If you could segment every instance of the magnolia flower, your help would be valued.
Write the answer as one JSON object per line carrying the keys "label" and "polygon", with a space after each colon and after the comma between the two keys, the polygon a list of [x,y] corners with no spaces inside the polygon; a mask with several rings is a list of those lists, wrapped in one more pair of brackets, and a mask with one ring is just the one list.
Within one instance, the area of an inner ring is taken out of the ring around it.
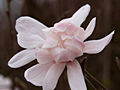
{"label": "magnolia flower", "polygon": [[70,85],[71,90],[87,90],[87,89],[82,71],[80,64],[78,62],[75,58],[82,56],[85,53],[91,54],[95,54],[101,52],[108,44],[111,40],[114,33],[114,31],[110,34],[102,39],[96,40],[85,41],[85,39],[89,37],[92,33],[95,27],[96,19],[97,18],[93,18],[90,22],[86,29],[84,31],[84,28],[80,27],[81,25],[88,15],[90,10],[90,6],[87,4],[79,9],[72,17],[63,20],[55,24],[54,25],[54,26],[49,28],[41,23],[29,17],[20,17],[16,22],[16,29],[18,33],[17,37],[18,41],[18,43],[21,47],[26,48],[26,49],[18,53],[14,56],[11,59],[8,63],[9,66],[13,68],[17,68],[22,66],[34,60],[35,58],[36,60],[37,58],[38,64],[32,67],[25,71],[25,76],[26,80],[37,86],[42,86],[44,90],[54,90],[57,84],[59,78],[65,67],[66,65],[67,69],[68,81]]}

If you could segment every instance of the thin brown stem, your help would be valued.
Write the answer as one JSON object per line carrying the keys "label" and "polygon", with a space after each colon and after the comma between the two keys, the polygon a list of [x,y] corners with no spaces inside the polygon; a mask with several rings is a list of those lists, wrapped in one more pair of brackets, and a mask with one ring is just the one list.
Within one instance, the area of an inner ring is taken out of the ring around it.
{"label": "thin brown stem", "polygon": [[104,89],[102,90],[107,90],[107,88],[99,81],[92,75],[86,70],[85,71],[86,75],[90,77],[88,78],[90,78],[94,81],[102,88]]}
{"label": "thin brown stem", "polygon": [[86,76],[85,78],[88,83],[93,89],[94,90],[98,90],[96,88]]}

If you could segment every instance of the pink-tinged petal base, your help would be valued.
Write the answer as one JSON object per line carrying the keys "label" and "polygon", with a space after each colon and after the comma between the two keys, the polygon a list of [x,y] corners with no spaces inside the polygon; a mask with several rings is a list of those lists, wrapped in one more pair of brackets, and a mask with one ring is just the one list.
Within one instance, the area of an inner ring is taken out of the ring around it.
{"label": "pink-tinged petal base", "polygon": [[13,68],[18,68],[25,65],[26,64],[27,64],[35,59],[36,59],[35,56],[35,50],[24,50],[20,52],[13,56],[8,63],[9,66]]}
{"label": "pink-tinged petal base", "polygon": [[66,30],[69,25],[69,24],[65,22],[66,23],[58,22],[60,23],[56,23],[54,26],[57,32],[62,32],[66,31]]}
{"label": "pink-tinged petal base", "polygon": [[56,63],[52,65],[48,71],[44,79],[43,84],[43,90],[54,90],[57,84],[59,78],[65,67],[65,64],[63,63]]}
{"label": "pink-tinged petal base", "polygon": [[45,42],[42,47],[43,48],[53,48],[57,46],[58,42],[58,37],[57,33],[53,31],[54,29],[55,28],[51,28],[51,30],[47,32],[46,33],[46,38]]}
{"label": "pink-tinged petal base", "polygon": [[84,78],[81,67],[80,66],[80,65],[77,60],[74,61],[67,64],[67,70],[68,80],[71,90],[87,90]]}
{"label": "pink-tinged petal base", "polygon": [[43,48],[53,48],[57,46],[58,42],[57,39],[56,41],[54,37],[54,39],[49,37],[45,42],[42,47]]}
{"label": "pink-tinged petal base", "polygon": [[[66,62],[72,59],[70,59],[71,56],[69,55],[69,52],[66,49],[63,48],[56,48],[52,51],[52,55],[57,63],[58,62],[59,63],[59,62]],[[70,57],[69,57],[70,56]]]}
{"label": "pink-tinged petal base", "polygon": [[84,53],[95,54],[100,52],[108,45],[111,40],[114,33],[114,31],[107,36],[99,40],[93,40],[87,41],[83,44],[85,44],[85,47],[83,51]]}
{"label": "pink-tinged petal base", "polygon": [[38,64],[26,70],[24,75],[27,81],[35,85],[36,86],[42,86],[42,83],[46,74],[48,71],[48,70],[53,63],[48,63],[50,64],[44,64],[42,65]]}
{"label": "pink-tinged petal base", "polygon": [[76,57],[83,55],[83,52],[82,52],[85,45],[84,44],[84,43],[76,39],[72,39],[74,40],[66,40],[64,43],[65,48],[68,49],[69,53],[71,53],[71,56],[75,58]]}
{"label": "pink-tinged petal base", "polygon": [[50,52],[48,51],[50,50],[44,49],[39,49],[36,53],[36,57],[39,64],[46,64],[51,62],[55,59],[53,59]]}
{"label": "pink-tinged petal base", "polygon": [[85,39],[85,33],[84,29],[80,27],[76,27],[76,26],[68,22],[63,23],[59,22],[60,23],[55,24],[55,31],[59,32],[57,33],[60,34],[62,40],[69,39],[76,38],[82,41],[86,40]]}

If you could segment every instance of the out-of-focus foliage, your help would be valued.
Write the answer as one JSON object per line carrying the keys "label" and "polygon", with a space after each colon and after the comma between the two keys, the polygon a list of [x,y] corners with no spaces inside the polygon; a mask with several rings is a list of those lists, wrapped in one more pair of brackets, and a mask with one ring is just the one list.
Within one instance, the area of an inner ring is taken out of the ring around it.
{"label": "out-of-focus foliage", "polygon": [[[109,90],[120,90],[120,85],[119,87],[120,79],[120,71],[117,65],[115,58],[116,57],[120,58],[120,6],[120,0],[0,0],[0,52],[0,73],[4,75],[5,76],[10,77],[13,83],[11,87],[12,90],[16,87],[16,86],[20,88],[20,90],[41,90],[41,87],[36,87],[29,83],[24,79],[24,72],[27,68],[36,63],[36,61],[33,62],[28,65],[25,66],[18,69],[12,69],[8,67],[7,63],[10,58],[16,53],[22,49],[18,46],[16,38],[15,26],[15,22],[18,17],[25,15],[30,16],[51,27],[54,23],[59,21],[64,18],[69,17],[79,8],[83,5],[89,3],[91,6],[91,11],[88,17],[82,25],[85,29],[91,19],[95,16],[97,17],[97,24],[95,30],[93,34],[89,39],[95,39],[102,38],[113,30],[115,30],[115,34],[110,44],[106,47],[104,51],[99,54],[93,55],[85,55],[88,57],[87,66],[88,71],[99,80],[104,83],[104,84],[108,89]],[[65,71],[60,78],[59,82],[57,86],[56,90],[70,90],[68,84],[66,75]],[[88,90],[94,90],[92,89],[91,89],[89,84],[87,82],[88,88]],[[96,85],[97,84],[93,82],[93,84],[95,84]]]}

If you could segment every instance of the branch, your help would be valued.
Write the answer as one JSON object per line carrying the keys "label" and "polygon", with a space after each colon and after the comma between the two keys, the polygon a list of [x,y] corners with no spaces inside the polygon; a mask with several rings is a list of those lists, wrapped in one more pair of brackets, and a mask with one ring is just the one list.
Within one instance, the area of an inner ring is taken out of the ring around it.
{"label": "branch", "polygon": [[86,75],[88,76],[94,81],[102,88],[104,89],[102,90],[107,90],[107,88],[99,81],[92,75],[86,70],[85,71]]}
{"label": "branch", "polygon": [[93,89],[94,90],[98,90],[96,88],[86,76],[85,78],[88,83]]}

